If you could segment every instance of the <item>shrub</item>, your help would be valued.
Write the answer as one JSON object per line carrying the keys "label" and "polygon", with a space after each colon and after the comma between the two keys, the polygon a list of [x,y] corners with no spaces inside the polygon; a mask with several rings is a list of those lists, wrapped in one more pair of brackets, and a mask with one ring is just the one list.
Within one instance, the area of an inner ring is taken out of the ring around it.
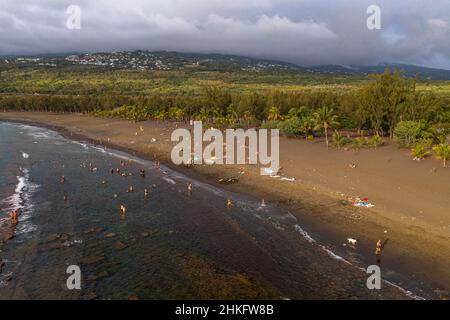
{"label": "shrub", "polygon": [[301,121],[302,120],[297,117],[292,117],[288,119],[279,123],[278,128],[279,128],[281,132],[288,134],[299,134],[303,133],[301,127]]}
{"label": "shrub", "polygon": [[398,145],[402,147],[410,147],[412,146],[421,139],[430,137],[430,133],[427,130],[427,126],[424,122],[408,121],[402,121],[397,124],[394,130],[394,138]]}
{"label": "shrub", "polygon": [[358,137],[353,140],[353,147],[358,148],[364,148],[368,143],[368,139],[363,137]]}
{"label": "shrub", "polygon": [[421,160],[430,155],[430,153],[425,145],[420,143],[417,143],[411,150],[411,155],[413,156],[414,160]]}
{"label": "shrub", "polygon": [[265,121],[261,126],[261,128],[266,129],[277,129],[279,125],[279,122],[277,121]]}
{"label": "shrub", "polygon": [[450,133],[450,124],[434,124],[428,131],[432,134],[434,142],[439,143],[439,144],[446,143],[447,139],[447,137]]}
{"label": "shrub", "polygon": [[383,142],[382,138],[378,135],[374,135],[370,140],[369,144],[375,148],[377,148],[377,147],[382,145],[383,143]]}
{"label": "shrub", "polygon": [[339,132],[336,130],[332,137],[333,141],[333,144],[339,149],[344,146],[350,143],[351,141],[350,139],[344,136]]}
{"label": "shrub", "polygon": [[443,160],[443,166],[446,167],[447,161],[450,157],[450,145],[449,145],[445,143],[444,144],[440,144],[434,147],[433,146],[433,151],[437,152],[436,153],[436,158],[439,159]]}

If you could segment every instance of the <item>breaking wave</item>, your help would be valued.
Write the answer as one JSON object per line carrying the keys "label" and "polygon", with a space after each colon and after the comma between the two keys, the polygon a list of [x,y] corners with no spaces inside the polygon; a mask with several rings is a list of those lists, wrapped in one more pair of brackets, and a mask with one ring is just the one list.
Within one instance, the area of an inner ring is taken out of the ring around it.
{"label": "breaking wave", "polygon": [[[16,210],[20,212],[19,223],[16,230],[16,234],[23,234],[28,233],[34,231],[37,227],[29,220],[32,216],[33,209],[33,205],[31,201],[31,197],[32,195],[38,187],[38,185],[33,183],[30,181],[29,170],[24,168],[20,168],[21,175],[17,177],[17,183],[13,194],[7,198],[0,203],[7,206],[1,211],[10,212]],[[6,223],[9,217],[3,217],[0,222],[0,226]]]}

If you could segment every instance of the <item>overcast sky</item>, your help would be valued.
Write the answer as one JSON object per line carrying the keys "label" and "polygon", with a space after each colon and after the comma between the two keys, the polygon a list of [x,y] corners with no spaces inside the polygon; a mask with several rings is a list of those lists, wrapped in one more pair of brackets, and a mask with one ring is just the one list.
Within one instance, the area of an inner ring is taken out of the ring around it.
{"label": "overcast sky", "polygon": [[[24,0],[0,0],[0,55],[15,54],[112,51],[141,49],[209,53],[227,53],[282,60],[304,65],[321,64],[376,64],[385,62],[408,63],[450,69],[450,0],[236,0]],[[381,30],[369,30],[366,25],[367,7],[376,3],[381,9]],[[81,9],[81,30],[70,30],[65,26],[69,16],[66,12],[68,5],[78,5]]]}

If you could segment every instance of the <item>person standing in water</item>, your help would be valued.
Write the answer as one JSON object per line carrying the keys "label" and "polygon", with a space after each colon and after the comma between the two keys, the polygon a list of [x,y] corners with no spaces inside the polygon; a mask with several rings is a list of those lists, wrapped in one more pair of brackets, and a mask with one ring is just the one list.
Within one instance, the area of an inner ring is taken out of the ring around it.
{"label": "person standing in water", "polygon": [[191,196],[192,194],[193,188],[192,183],[189,183],[187,187],[188,195]]}
{"label": "person standing in water", "polygon": [[18,215],[16,210],[15,210],[11,212],[10,212],[9,216],[12,224],[14,226],[18,224]]}
{"label": "person standing in water", "polygon": [[120,206],[120,211],[121,215],[125,215],[126,213],[126,209],[124,205],[122,203]]}
{"label": "person standing in water", "polygon": [[147,188],[145,188],[144,191],[144,198],[147,199],[149,194],[149,192]]}
{"label": "person standing in water", "polygon": [[231,208],[233,205],[232,201],[230,200],[232,199],[228,199],[227,202],[227,208],[230,209],[231,209]]}

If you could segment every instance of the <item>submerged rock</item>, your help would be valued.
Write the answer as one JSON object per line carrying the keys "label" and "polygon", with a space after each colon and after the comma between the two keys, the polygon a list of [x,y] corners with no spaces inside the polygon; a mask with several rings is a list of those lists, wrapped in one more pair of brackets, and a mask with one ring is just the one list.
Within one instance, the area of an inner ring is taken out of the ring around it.
{"label": "submerged rock", "polygon": [[94,264],[99,262],[105,259],[105,257],[103,256],[90,256],[82,259],[81,262],[84,264]]}
{"label": "submerged rock", "polygon": [[114,246],[115,249],[118,250],[122,250],[128,247],[127,245],[119,241],[120,242],[117,242]]}

